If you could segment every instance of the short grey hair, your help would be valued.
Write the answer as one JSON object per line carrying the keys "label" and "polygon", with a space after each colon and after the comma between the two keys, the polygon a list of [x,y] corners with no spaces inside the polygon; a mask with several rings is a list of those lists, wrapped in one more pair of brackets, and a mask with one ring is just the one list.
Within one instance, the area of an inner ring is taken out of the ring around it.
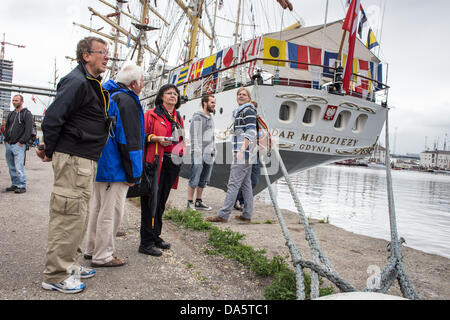
{"label": "short grey hair", "polygon": [[135,64],[134,62],[129,61],[124,64],[118,73],[116,77],[116,82],[120,82],[126,85],[127,86],[131,85],[132,82],[135,81],[139,83],[143,75],[143,69]]}
{"label": "short grey hair", "polygon": [[101,38],[97,37],[90,36],[83,39],[82,39],[78,42],[76,50],[76,55],[78,63],[85,63],[85,61],[83,57],[83,54],[92,50],[92,42],[94,41],[107,45],[107,42]]}

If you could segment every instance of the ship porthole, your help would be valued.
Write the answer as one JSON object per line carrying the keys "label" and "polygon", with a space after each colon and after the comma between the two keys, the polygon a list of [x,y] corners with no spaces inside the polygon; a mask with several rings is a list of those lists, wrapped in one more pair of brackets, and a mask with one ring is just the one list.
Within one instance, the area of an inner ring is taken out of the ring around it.
{"label": "ship porthole", "polygon": [[219,110],[219,113],[222,114],[223,113],[223,109],[222,106]]}
{"label": "ship porthole", "polygon": [[352,130],[355,133],[361,133],[364,128],[367,121],[368,117],[366,114],[362,114],[358,116],[354,123]]}
{"label": "ship porthole", "polygon": [[306,108],[302,121],[304,125],[309,126],[314,126],[318,119],[321,111],[321,109],[319,106],[315,105],[311,105]]}
{"label": "ship porthole", "polygon": [[281,104],[279,111],[279,120],[284,123],[289,123],[293,121],[294,120],[297,107],[297,103],[290,101],[286,101]]}
{"label": "ship porthole", "polygon": [[335,129],[341,131],[345,129],[348,125],[351,115],[352,114],[348,111],[343,111],[341,112],[340,112],[336,119],[334,126]]}

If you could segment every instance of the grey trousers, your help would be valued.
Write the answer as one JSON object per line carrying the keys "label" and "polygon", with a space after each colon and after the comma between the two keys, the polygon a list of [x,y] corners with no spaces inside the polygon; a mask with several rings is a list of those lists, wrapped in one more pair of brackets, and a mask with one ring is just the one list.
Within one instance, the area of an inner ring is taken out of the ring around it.
{"label": "grey trousers", "polygon": [[224,203],[218,214],[222,219],[228,219],[231,212],[235,203],[237,195],[241,188],[245,205],[243,211],[242,216],[250,219],[252,215],[253,211],[253,194],[251,182],[251,172],[252,164],[232,164],[231,167],[229,179],[227,187],[227,191]]}

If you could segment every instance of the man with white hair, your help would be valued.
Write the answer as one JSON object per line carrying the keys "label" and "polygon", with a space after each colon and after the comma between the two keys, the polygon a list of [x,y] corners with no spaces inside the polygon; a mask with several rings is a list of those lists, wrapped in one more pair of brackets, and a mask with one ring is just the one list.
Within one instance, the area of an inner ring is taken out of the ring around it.
{"label": "man with white hair", "polygon": [[84,255],[85,259],[92,259],[91,267],[116,267],[126,265],[126,260],[115,257],[115,245],[114,238],[118,230],[123,215],[126,196],[128,188],[138,182],[141,176],[144,140],[144,117],[142,107],[138,97],[144,85],[143,69],[128,61],[117,74],[116,81],[110,80],[102,86],[109,91],[111,97],[108,115],[112,120],[109,139],[101,154],[98,164],[96,179],[93,189],[93,193],[90,203],[90,213],[85,242],[85,248]]}

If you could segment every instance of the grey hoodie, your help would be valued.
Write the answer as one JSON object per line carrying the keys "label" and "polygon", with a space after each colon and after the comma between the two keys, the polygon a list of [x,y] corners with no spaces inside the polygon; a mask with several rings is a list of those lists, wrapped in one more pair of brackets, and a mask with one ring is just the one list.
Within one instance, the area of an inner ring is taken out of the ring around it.
{"label": "grey hoodie", "polygon": [[190,128],[191,153],[195,158],[206,155],[209,156],[214,156],[215,152],[214,122],[211,116],[206,115],[203,111],[198,111],[193,114]]}

